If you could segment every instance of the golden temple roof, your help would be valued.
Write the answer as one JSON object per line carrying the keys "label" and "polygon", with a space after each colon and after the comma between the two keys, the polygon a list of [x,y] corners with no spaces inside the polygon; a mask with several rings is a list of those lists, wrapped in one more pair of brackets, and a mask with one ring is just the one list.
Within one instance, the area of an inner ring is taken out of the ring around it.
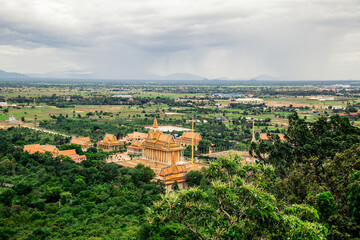
{"label": "golden temple roof", "polygon": [[146,133],[136,132],[131,133],[127,134],[126,138],[128,141],[137,140],[143,140],[147,138],[148,134]]}
{"label": "golden temple roof", "polygon": [[127,149],[134,149],[139,150],[143,149],[142,144],[142,143],[138,141],[133,141],[131,145],[127,146]]}
{"label": "golden temple roof", "polygon": [[161,169],[159,174],[157,178],[158,179],[165,182],[165,185],[173,184],[175,181],[180,182],[185,182],[186,180],[187,169],[185,165],[170,165],[172,166],[168,166]]}
{"label": "golden temple roof", "polygon": [[72,138],[70,142],[70,144],[75,144],[83,146],[92,145],[92,142],[91,142],[89,137],[86,137],[82,138]]}
{"label": "golden temple roof", "polygon": [[33,145],[25,145],[24,148],[24,152],[29,152],[31,154],[38,152],[41,153],[49,152],[53,154],[54,155],[58,154],[59,150],[55,146],[49,145],[31,144]]}
{"label": "golden temple roof", "polygon": [[115,135],[106,133],[106,134],[103,140],[100,141],[96,144],[100,145],[99,144],[112,146],[113,145],[123,145],[123,141],[117,140],[116,136]]}
{"label": "golden temple roof", "polygon": [[156,149],[166,151],[180,150],[184,150],[185,148],[176,143],[172,135],[164,134],[162,132],[156,131],[151,131],[149,134],[147,139],[143,142],[142,146],[145,148]]}

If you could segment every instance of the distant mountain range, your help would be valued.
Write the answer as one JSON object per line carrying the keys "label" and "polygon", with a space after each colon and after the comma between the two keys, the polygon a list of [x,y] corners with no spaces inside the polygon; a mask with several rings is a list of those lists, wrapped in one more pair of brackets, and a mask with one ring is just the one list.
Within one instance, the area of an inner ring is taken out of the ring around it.
{"label": "distant mountain range", "polygon": [[277,80],[279,79],[272,76],[264,74],[260,74],[262,75],[259,75],[251,79],[252,80]]}
{"label": "distant mountain range", "polygon": [[[13,72],[7,72],[0,70],[0,79],[6,79],[38,78],[53,78],[76,79],[100,79],[103,77],[94,75],[92,72],[88,71],[71,70],[63,71],[51,72],[39,74],[31,74],[33,73],[24,74]],[[169,75],[147,74],[141,74],[131,78],[123,78],[123,79],[146,80],[279,80],[279,79],[269,75],[262,74],[249,79],[250,78],[238,78],[232,79],[225,77],[218,78],[214,79],[208,79],[200,75],[193,74],[189,73],[174,73]]]}
{"label": "distant mountain range", "polygon": [[[9,78],[13,75],[13,78],[57,78],[81,79],[100,79],[103,77],[94,75],[92,72],[73,70],[62,71],[43,73],[38,74],[28,73],[27,75],[18,73],[9,73],[0,70],[0,78]],[[127,79],[142,80],[202,80],[206,79],[205,77],[198,75],[187,73],[174,73],[169,75],[147,74],[141,74]]]}
{"label": "distant mountain range", "polygon": [[14,72],[7,72],[0,70],[0,78],[5,79],[5,78],[8,79],[16,79],[25,78],[29,78],[29,76],[27,76],[27,75]]}
{"label": "distant mountain range", "polygon": [[88,71],[70,70],[66,70],[68,71],[62,71],[52,72],[37,74],[30,74],[32,73],[26,74],[29,76],[33,78],[61,78],[80,79],[93,79],[94,77],[93,73]]}
{"label": "distant mountain range", "polygon": [[160,79],[167,80],[204,80],[208,79],[202,76],[188,73],[174,73],[172,74],[165,76],[158,76],[162,78]]}

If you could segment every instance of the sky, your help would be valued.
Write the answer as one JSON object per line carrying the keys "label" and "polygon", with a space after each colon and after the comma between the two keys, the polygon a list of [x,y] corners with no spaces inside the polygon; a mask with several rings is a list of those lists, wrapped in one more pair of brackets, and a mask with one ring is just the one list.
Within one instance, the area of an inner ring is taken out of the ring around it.
{"label": "sky", "polygon": [[0,0],[0,69],[8,72],[31,73],[70,72],[80,75],[89,75],[99,78],[128,79],[151,78],[154,74],[165,75],[176,73],[190,73],[200,75],[210,79],[219,78],[239,79],[252,78],[263,73],[279,79],[300,80],[342,80],[349,79],[360,80],[360,0],[192,0]]}

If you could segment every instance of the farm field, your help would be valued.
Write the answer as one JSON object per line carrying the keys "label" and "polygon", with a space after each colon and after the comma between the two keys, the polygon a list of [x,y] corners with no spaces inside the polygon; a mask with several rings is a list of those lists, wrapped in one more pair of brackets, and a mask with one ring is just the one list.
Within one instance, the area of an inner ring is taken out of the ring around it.
{"label": "farm field", "polygon": [[[347,92],[341,88],[338,93],[344,96],[336,96],[309,84],[305,86],[280,87],[268,86],[218,86],[190,84],[185,87],[165,83],[141,84],[111,84],[91,82],[82,85],[65,83],[49,82],[14,87],[3,84],[0,88],[0,98],[10,104],[16,104],[16,107],[3,108],[0,112],[0,121],[6,121],[11,113],[17,119],[29,124],[34,122],[38,124],[42,121],[55,121],[61,116],[69,120],[114,121],[145,125],[155,116],[164,124],[188,128],[192,119],[198,119],[197,128],[201,128],[200,125],[207,125],[203,122],[222,123],[230,132],[250,132],[251,122],[255,118],[255,126],[257,134],[261,132],[279,132],[284,131],[288,124],[287,116],[294,110],[298,112],[299,116],[313,122],[321,116],[330,116],[336,113],[331,109],[336,108],[341,113],[351,106],[356,110],[359,99],[353,92]],[[263,104],[238,104],[235,98],[219,97],[215,94],[241,95],[264,99]],[[316,101],[307,99],[321,96],[325,97],[330,96],[336,101]],[[359,118],[353,116],[351,120],[353,125],[360,126]],[[134,98],[117,98],[111,96],[120,94],[130,95]],[[249,133],[245,133],[244,140],[250,138]],[[302,95],[291,93],[297,91],[303,91]],[[312,110],[319,111],[312,114]]]}

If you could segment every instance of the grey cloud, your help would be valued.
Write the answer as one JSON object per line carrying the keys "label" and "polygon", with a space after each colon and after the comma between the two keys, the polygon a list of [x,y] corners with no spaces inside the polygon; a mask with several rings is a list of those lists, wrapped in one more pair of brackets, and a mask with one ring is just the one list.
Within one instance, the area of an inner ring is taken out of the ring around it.
{"label": "grey cloud", "polygon": [[[117,77],[152,73],[167,74],[188,71],[197,74],[212,77],[223,76],[236,77],[240,76],[249,77],[263,73],[290,76],[294,78],[331,78],[344,74],[344,78],[360,76],[360,70],[350,67],[334,69],[333,64],[343,66],[344,62],[352,61],[351,66],[359,64],[358,54],[360,41],[359,37],[360,13],[358,1],[348,0],[341,1],[325,0],[264,1],[260,0],[236,1],[201,0],[197,1],[182,1],[178,0],[168,1],[149,0],[129,1],[71,0],[57,1],[14,0],[10,1],[0,0],[3,7],[0,11],[0,45],[11,45],[35,50],[34,55],[39,54],[36,49],[43,47],[53,48],[60,53],[63,48],[72,53],[57,56],[70,66],[78,66],[105,76]],[[44,69],[45,73],[55,69]]]}

